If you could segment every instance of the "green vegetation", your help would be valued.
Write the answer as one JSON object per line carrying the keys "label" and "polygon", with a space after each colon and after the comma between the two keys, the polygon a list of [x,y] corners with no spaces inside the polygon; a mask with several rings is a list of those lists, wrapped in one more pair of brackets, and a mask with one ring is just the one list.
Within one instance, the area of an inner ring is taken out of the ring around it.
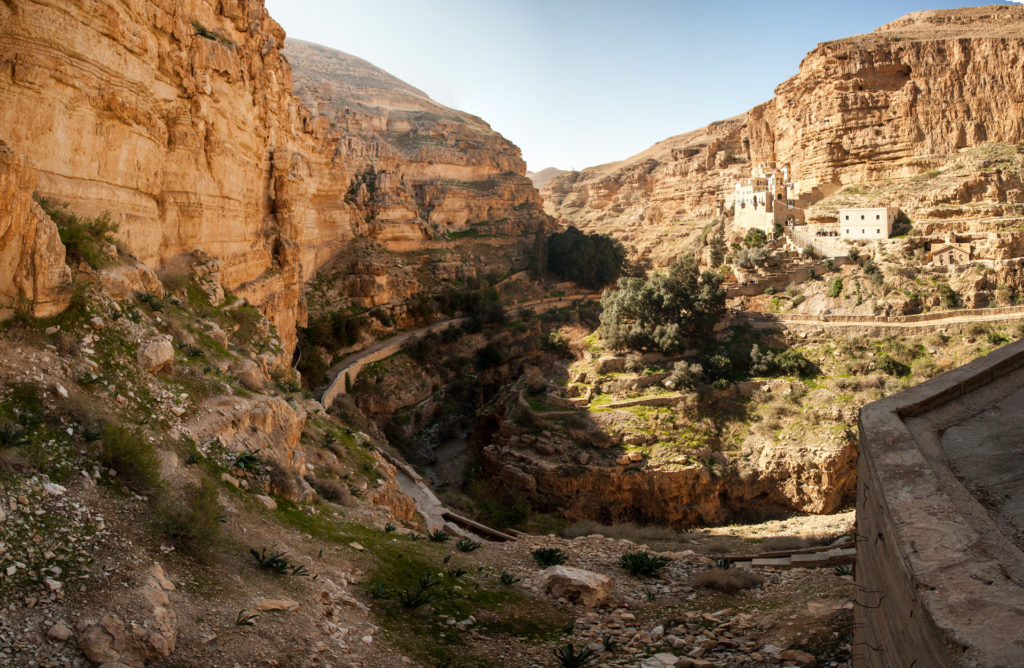
{"label": "green vegetation", "polygon": [[619,565],[632,575],[636,577],[656,577],[660,572],[668,563],[668,559],[660,556],[651,554],[647,552],[627,552],[620,557]]}
{"label": "green vegetation", "polygon": [[99,460],[103,465],[116,471],[120,480],[132,490],[141,494],[152,493],[159,490],[162,484],[160,473],[160,464],[155,448],[146,441],[146,437],[141,432],[131,430],[124,426],[110,424],[105,427],[100,447]]}
{"label": "green vegetation", "polygon": [[80,218],[69,210],[67,203],[39,197],[37,202],[57,226],[60,239],[66,248],[68,260],[85,263],[94,268],[99,268],[110,263],[110,258],[104,247],[116,243],[115,235],[120,226],[111,219],[108,213],[95,218]]}
{"label": "green vegetation", "polygon": [[607,235],[597,234],[585,234],[571,225],[565,232],[551,234],[547,240],[547,266],[550,271],[563,278],[593,289],[601,288],[614,282],[623,272],[626,262],[626,251],[622,244]]}
{"label": "green vegetation", "polygon": [[568,559],[564,552],[556,548],[538,548],[531,553],[535,561],[540,567],[545,568],[562,564]]}
{"label": "green vegetation", "polygon": [[468,538],[461,538],[456,544],[457,549],[462,552],[467,553],[475,551],[482,547],[481,543],[472,540]]}
{"label": "green vegetation", "polygon": [[827,295],[831,298],[838,298],[842,294],[843,286],[843,281],[841,277],[836,277],[831,283]]}
{"label": "green vegetation", "polygon": [[287,557],[287,552],[272,552],[268,554],[266,548],[263,548],[258,552],[252,547],[249,552],[260,567],[271,571],[279,575],[309,576],[310,574],[308,570],[304,565],[292,563]]}
{"label": "green vegetation", "polygon": [[189,486],[181,500],[163,498],[157,510],[158,528],[178,545],[193,554],[208,550],[220,535],[223,517],[223,510],[219,504],[217,486],[211,479],[204,477],[199,484]]}
{"label": "green vegetation", "polygon": [[576,649],[572,643],[566,645],[555,649],[553,653],[560,668],[581,668],[590,664],[597,658],[597,653],[590,649],[585,647]]}
{"label": "green vegetation", "polygon": [[714,339],[711,335],[715,326],[725,313],[725,293],[720,275],[712,272],[700,273],[692,257],[685,257],[672,265],[667,273],[654,273],[645,279],[633,277],[619,279],[617,289],[607,291],[602,299],[601,336],[613,349],[655,350],[667,353],[679,352],[696,343],[704,343]]}

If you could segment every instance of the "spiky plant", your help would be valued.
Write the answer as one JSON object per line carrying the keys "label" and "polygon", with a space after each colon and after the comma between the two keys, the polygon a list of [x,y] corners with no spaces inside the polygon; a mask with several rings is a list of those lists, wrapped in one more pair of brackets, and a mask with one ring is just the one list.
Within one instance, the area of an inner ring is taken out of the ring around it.
{"label": "spiky plant", "polygon": [[637,577],[654,577],[658,575],[661,569],[668,564],[668,559],[663,557],[645,552],[627,552],[619,559],[619,565],[633,575]]}
{"label": "spiky plant", "polygon": [[0,423],[0,447],[5,448],[12,448],[19,447],[29,444],[29,439],[23,427],[5,421]]}
{"label": "spiky plant", "polygon": [[456,544],[456,546],[459,551],[469,553],[477,550],[482,547],[481,543],[472,540],[467,538],[461,538]]}
{"label": "spiky plant", "polygon": [[452,537],[442,529],[438,529],[432,531],[428,533],[428,537],[431,542],[435,542],[439,543],[448,541]]}
{"label": "spiky plant", "polygon": [[559,565],[565,562],[568,559],[564,552],[556,548],[539,548],[532,551],[532,555],[537,564],[543,568]]}
{"label": "spiky plant", "polygon": [[576,649],[571,642],[566,645],[555,649],[553,653],[559,665],[563,668],[581,668],[590,664],[598,657],[595,651],[585,647]]}
{"label": "spiky plant", "polygon": [[520,582],[520,578],[506,571],[503,571],[500,576],[500,581],[503,585],[510,586],[514,585],[519,582]]}

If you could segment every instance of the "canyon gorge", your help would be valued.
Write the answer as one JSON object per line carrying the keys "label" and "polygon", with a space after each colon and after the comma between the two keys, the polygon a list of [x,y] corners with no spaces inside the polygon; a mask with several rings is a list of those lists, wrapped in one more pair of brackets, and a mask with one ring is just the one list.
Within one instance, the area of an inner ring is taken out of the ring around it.
{"label": "canyon gorge", "polygon": [[[528,171],[519,148],[478,116],[446,106],[358,56],[289,37],[259,0],[0,0],[0,662],[15,665],[418,665],[845,666],[854,663],[854,504],[864,485],[862,407],[929,382],[1024,335],[1024,6],[918,11],[865,34],[818,44],[770,100],[740,114],[665,140],[630,158],[577,171]],[[849,207],[894,207],[901,213],[892,237],[824,252],[819,237],[784,228],[757,235],[737,225],[728,195],[761,164],[784,165],[809,226],[827,226]],[[578,265],[615,265],[610,281],[567,276],[557,243],[576,243]],[[893,578],[899,557],[876,550],[868,562],[875,578]],[[635,306],[641,315],[618,340],[612,315]],[[860,510],[887,533],[884,503],[873,499]],[[641,328],[640,317],[674,308],[677,321]],[[957,266],[936,264],[938,252],[967,254]],[[901,603],[927,608],[892,579]],[[694,293],[710,308],[706,318],[691,314]],[[887,639],[894,615],[869,626]]]}

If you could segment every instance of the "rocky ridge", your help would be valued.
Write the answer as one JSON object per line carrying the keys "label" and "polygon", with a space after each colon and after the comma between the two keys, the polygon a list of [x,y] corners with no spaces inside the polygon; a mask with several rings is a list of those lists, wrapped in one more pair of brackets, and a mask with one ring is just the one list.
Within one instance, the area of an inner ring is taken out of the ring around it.
{"label": "rocky ridge", "polygon": [[[916,12],[867,34],[820,44],[802,61],[799,73],[776,88],[776,97],[738,117],[666,140],[627,160],[558,176],[541,189],[548,211],[584,229],[608,233],[636,244],[656,260],[669,257],[720,211],[719,200],[754,165],[767,161],[790,166],[803,205],[812,204],[846,186],[912,180],[926,171],[957,163],[959,151],[987,143],[1012,145],[1024,140],[1018,109],[1024,101],[1024,83],[1016,63],[1022,53],[1020,37],[1024,32],[1024,8],[1015,5]],[[963,201],[999,205],[1015,201],[1005,193],[1017,185],[1001,186],[999,173],[979,170],[966,175],[954,187],[962,187]],[[920,193],[896,192],[886,202],[898,206],[914,205]],[[916,205],[925,218],[932,212]]]}

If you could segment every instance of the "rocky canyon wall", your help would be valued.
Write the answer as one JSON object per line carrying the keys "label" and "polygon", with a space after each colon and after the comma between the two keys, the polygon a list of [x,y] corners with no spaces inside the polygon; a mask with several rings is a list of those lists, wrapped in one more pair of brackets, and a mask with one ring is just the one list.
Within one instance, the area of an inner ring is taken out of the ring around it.
{"label": "rocky canyon wall", "polygon": [[956,159],[956,151],[988,142],[1015,144],[1024,140],[1024,76],[1019,65],[1024,57],[1024,8],[1013,5],[916,12],[868,34],[821,44],[803,60],[798,74],[776,88],[776,97],[741,116],[669,139],[626,161],[559,175],[541,189],[549,212],[583,228],[609,233],[634,243],[643,252],[672,256],[686,235],[716,215],[720,197],[761,161],[790,165],[804,204],[813,203],[847,185],[911,177]]}
{"label": "rocky canyon wall", "polygon": [[419,92],[414,104],[389,98],[409,87],[394,80],[385,88],[360,89],[387,75],[360,60],[309,44],[289,49],[300,66],[297,88],[316,110],[308,111],[294,92],[292,69],[284,55],[285,34],[258,0],[105,0],[49,2],[38,0],[0,0],[0,139],[38,171],[37,194],[69,202],[72,212],[87,216],[108,212],[119,223],[122,246],[157,271],[196,249],[220,259],[224,284],[262,309],[276,325],[287,350],[294,348],[297,327],[306,321],[302,284],[357,234],[410,250],[439,229],[502,218],[518,205],[539,208],[539,197],[527,179],[519,151],[478,119],[441,107]]}

